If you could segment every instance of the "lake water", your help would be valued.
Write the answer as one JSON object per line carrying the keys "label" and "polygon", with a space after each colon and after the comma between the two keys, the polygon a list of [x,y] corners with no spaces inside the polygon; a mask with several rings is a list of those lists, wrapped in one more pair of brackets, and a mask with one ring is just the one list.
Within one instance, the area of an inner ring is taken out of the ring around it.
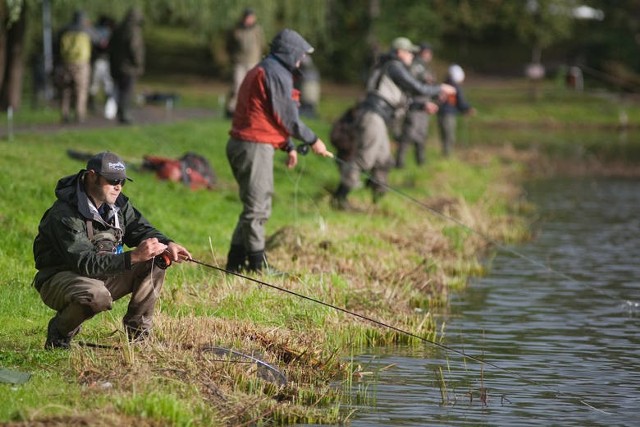
{"label": "lake water", "polygon": [[473,281],[465,292],[453,296],[447,313],[438,318],[445,323],[443,344],[487,361],[488,366],[427,344],[424,348],[389,348],[362,355],[357,359],[364,369],[376,373],[353,387],[353,393],[366,396],[352,421],[352,426],[415,426],[436,425],[459,426],[639,426],[640,420],[640,180],[582,179],[545,180],[528,186],[528,198],[539,207],[536,239],[526,244],[510,247],[528,260],[501,249],[492,261],[490,276]]}

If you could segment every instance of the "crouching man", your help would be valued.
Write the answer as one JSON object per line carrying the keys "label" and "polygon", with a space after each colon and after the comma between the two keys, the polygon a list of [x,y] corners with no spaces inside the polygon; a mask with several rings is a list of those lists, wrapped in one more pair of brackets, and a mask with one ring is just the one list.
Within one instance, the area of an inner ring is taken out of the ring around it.
{"label": "crouching man", "polygon": [[[128,179],[124,162],[115,153],[103,152],[90,159],[86,168],[73,175],[62,178],[58,181],[55,191],[57,199],[43,215],[33,247],[35,264],[38,271],[33,282],[45,304],[58,313],[49,321],[45,349],[69,348],[71,339],[80,331],[81,324],[98,313],[111,309],[113,301],[131,293],[127,312],[123,320],[124,328],[130,341],[142,340],[150,334],[154,308],[164,281],[165,271],[154,263],[155,257],[168,256],[171,261],[179,262],[192,257],[185,248],[175,243],[152,226],[121,191]],[[135,249],[125,251],[124,246]]]}

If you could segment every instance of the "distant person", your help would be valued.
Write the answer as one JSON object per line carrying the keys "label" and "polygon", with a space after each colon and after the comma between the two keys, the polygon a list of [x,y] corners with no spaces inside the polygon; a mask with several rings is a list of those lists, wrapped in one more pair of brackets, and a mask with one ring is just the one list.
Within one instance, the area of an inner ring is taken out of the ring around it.
{"label": "distant person", "polygon": [[320,100],[321,92],[320,73],[310,56],[305,56],[302,61],[299,76],[295,81],[296,82],[295,86],[300,92],[300,115],[311,118],[317,117],[317,106]]}
{"label": "distant person", "polygon": [[438,113],[438,123],[440,132],[442,151],[444,157],[450,156],[453,151],[456,140],[457,114],[464,114],[475,115],[476,111],[465,99],[461,87],[465,79],[465,72],[459,65],[455,64],[449,67],[447,77],[445,82],[456,88],[456,94],[448,96],[441,104]]}
{"label": "distant person", "polygon": [[92,113],[96,113],[96,99],[102,89],[105,98],[105,102],[114,102],[115,89],[110,67],[109,50],[109,44],[115,25],[115,20],[105,15],[99,17],[94,29],[95,36],[92,50],[91,83],[89,89],[89,109]]}
{"label": "distant person", "polygon": [[[340,184],[333,194],[332,205],[338,209],[352,209],[347,199],[349,192],[361,185],[361,172],[368,172],[370,176],[366,183],[371,187],[375,204],[386,191],[387,176],[394,163],[391,151],[388,129],[397,109],[404,108],[410,95],[421,95],[431,97],[455,94],[455,89],[448,84],[436,85],[425,84],[413,77],[408,69],[418,48],[408,38],[400,37],[393,40],[390,52],[382,57],[368,80],[366,97],[359,107],[361,111],[355,124],[358,131],[356,145],[356,153],[353,160],[340,162]],[[437,111],[437,105],[430,101],[420,103],[419,107],[430,113]]]}
{"label": "distant person", "polygon": [[33,246],[36,269],[34,284],[45,304],[58,313],[49,321],[45,349],[68,349],[72,338],[80,331],[81,324],[98,313],[112,309],[112,303],[128,294],[132,296],[122,323],[130,341],[143,340],[151,331],[154,307],[165,279],[165,271],[154,264],[154,258],[166,254],[172,261],[179,262],[192,257],[187,250],[174,242],[152,226],[121,192],[128,179],[124,162],[115,153],[103,152],[91,158],[84,169],[75,174],[59,179],[55,191],[57,199],[41,219]]}
{"label": "distant person", "polygon": [[304,56],[312,53],[314,49],[301,35],[290,29],[284,29],[275,36],[271,43],[269,55],[248,73],[239,90],[236,112],[233,117],[229,140],[226,149],[227,157],[238,186],[243,208],[232,236],[226,267],[228,271],[236,272],[245,270],[259,272],[266,266],[265,247],[265,225],[271,215],[272,197],[274,190],[273,168],[275,150],[281,150],[287,153],[286,165],[292,169],[297,163],[297,152],[291,137],[299,140],[316,154],[326,157],[333,157],[322,140],[300,120],[297,101],[293,96],[293,75],[298,69]]}
{"label": "distant person", "polygon": [[[426,144],[430,119],[430,114],[421,105],[429,101],[428,97],[418,95],[414,97],[412,102],[406,112],[402,126],[401,134],[398,140],[398,149],[396,155],[396,168],[404,168],[406,153],[412,146],[415,148],[415,160],[417,165],[423,165],[426,160]],[[434,71],[431,66],[433,56],[431,44],[426,43],[422,43],[418,52],[415,56],[410,67],[411,74],[419,81],[426,84],[435,84],[436,80]]]}
{"label": "distant person", "polygon": [[89,20],[83,11],[75,11],[71,23],[61,30],[58,36],[56,44],[57,48],[57,59],[60,68],[59,85],[61,100],[61,114],[63,123],[69,123],[73,120],[79,123],[84,122],[86,118],[88,94],[90,75],[90,67],[92,36]]}
{"label": "distant person", "polygon": [[111,72],[115,82],[117,93],[117,119],[122,124],[132,124],[131,108],[135,93],[136,80],[143,75],[145,68],[145,48],[142,31],[143,17],[141,10],[134,7],[129,10],[123,20],[115,29],[112,36],[109,49]]}
{"label": "distant person", "polygon": [[241,84],[247,72],[251,69],[261,60],[265,44],[265,40],[262,27],[258,24],[256,15],[253,9],[249,8],[244,10],[239,22],[236,25],[228,34],[226,44],[226,48],[232,64],[232,85],[226,106],[226,116],[231,119],[236,108],[238,92]]}

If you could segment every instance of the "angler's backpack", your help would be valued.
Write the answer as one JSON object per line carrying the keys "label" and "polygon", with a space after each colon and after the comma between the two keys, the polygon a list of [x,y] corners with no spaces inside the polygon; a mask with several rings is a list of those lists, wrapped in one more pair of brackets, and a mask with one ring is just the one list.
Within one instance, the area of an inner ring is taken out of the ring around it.
{"label": "angler's backpack", "polygon": [[352,160],[356,152],[357,138],[357,120],[360,113],[358,104],[351,107],[333,123],[330,135],[330,141],[337,151],[337,157],[342,160],[347,161]]}
{"label": "angler's backpack", "polygon": [[188,152],[178,159],[174,159],[156,156],[147,155],[143,157],[142,169],[154,171],[159,179],[182,183],[193,190],[206,188],[207,189],[212,189],[216,181],[216,176],[210,164],[206,158],[198,154],[192,152]]}

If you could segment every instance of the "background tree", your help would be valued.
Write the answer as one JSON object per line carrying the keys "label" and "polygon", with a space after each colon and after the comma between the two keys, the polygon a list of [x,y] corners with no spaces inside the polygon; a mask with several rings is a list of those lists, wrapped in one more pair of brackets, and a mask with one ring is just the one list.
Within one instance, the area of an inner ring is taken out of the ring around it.
{"label": "background tree", "polygon": [[[227,76],[228,61],[224,47],[224,33],[236,23],[244,7],[253,7],[268,39],[284,26],[296,29],[318,49],[313,58],[324,79],[345,82],[363,82],[377,53],[386,50],[394,37],[405,36],[417,42],[430,41],[436,49],[436,67],[459,62],[471,72],[522,76],[524,63],[544,62],[547,67],[558,67],[569,62],[582,63],[601,73],[624,75],[633,80],[640,70],[640,0],[488,0],[484,1],[464,0],[263,0],[249,2],[234,0],[50,0],[54,35],[66,24],[76,9],[83,9],[93,20],[103,13],[120,20],[131,5],[140,6],[145,15],[145,36],[147,47],[148,75],[196,73],[210,77]],[[42,0],[0,0],[0,91],[3,104],[19,105],[20,78],[8,78],[8,73],[22,73],[19,68],[32,51],[42,50]],[[604,21],[576,21],[571,13],[578,5],[588,5],[604,11]]]}
{"label": "background tree", "polygon": [[20,106],[24,65],[25,40],[26,24],[26,3],[22,0],[0,0],[0,109],[5,110],[10,106],[16,111]]}

